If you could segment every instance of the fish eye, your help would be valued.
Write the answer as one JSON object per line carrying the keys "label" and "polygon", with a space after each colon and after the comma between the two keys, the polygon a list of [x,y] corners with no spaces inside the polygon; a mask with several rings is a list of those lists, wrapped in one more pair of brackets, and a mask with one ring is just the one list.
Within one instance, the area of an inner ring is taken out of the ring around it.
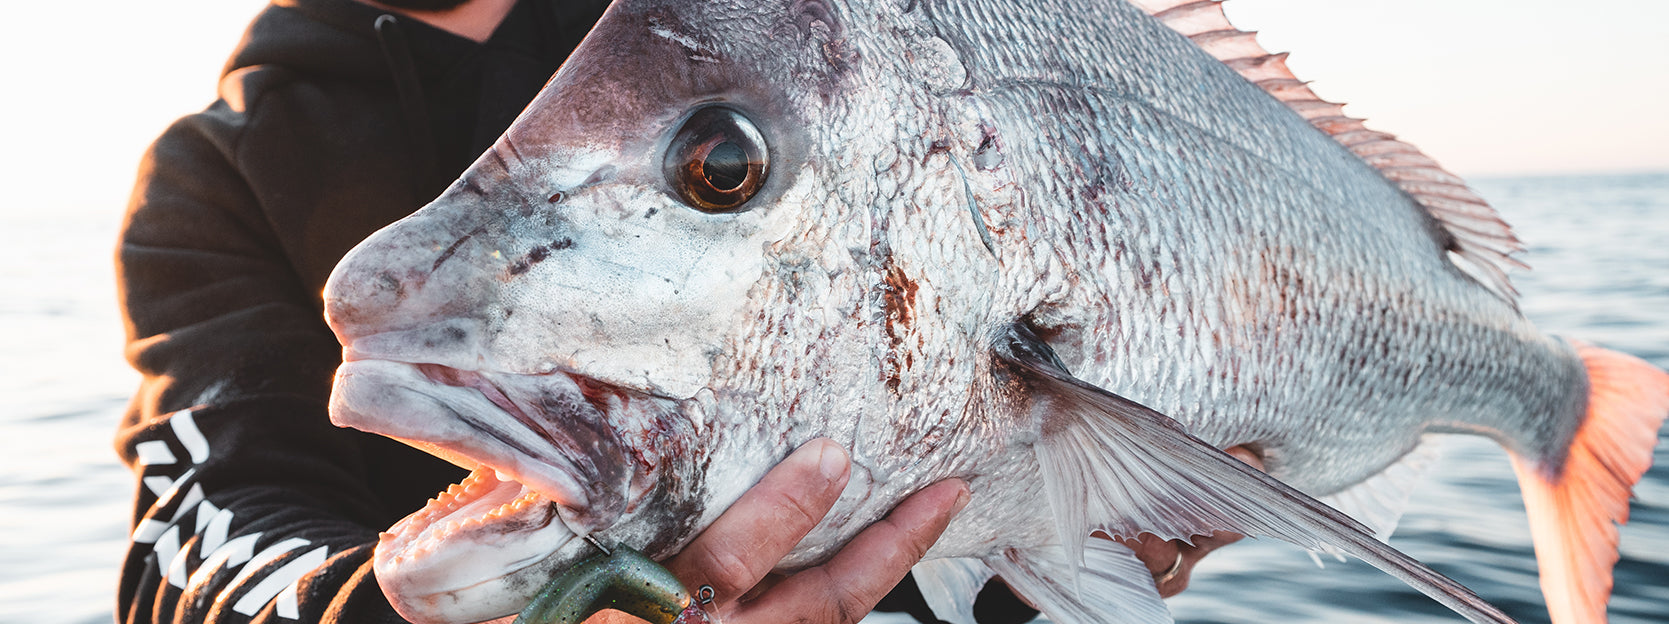
{"label": "fish eye", "polygon": [[679,129],[668,148],[663,167],[668,182],[686,204],[705,212],[729,212],[737,210],[756,194],[763,185],[768,169],[767,149],[761,133],[745,116],[729,108],[714,106],[695,111]]}

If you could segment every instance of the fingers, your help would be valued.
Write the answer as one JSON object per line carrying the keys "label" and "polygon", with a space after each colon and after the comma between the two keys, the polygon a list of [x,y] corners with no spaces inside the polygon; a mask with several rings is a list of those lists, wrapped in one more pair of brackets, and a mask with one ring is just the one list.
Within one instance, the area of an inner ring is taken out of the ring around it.
{"label": "fingers", "polygon": [[[1167,598],[1180,593],[1186,589],[1191,578],[1191,573],[1196,564],[1212,551],[1243,539],[1244,535],[1221,530],[1209,536],[1194,537],[1192,547],[1179,540],[1167,541],[1150,534],[1143,534],[1136,540],[1121,539],[1117,541],[1132,549],[1155,577],[1156,586],[1161,596]],[[1258,455],[1245,447],[1235,446],[1224,451],[1259,470],[1263,470],[1263,463]]]}
{"label": "fingers", "polygon": [[767,574],[822,518],[837,500],[849,477],[850,464],[844,450],[832,440],[819,439],[802,446],[772,470],[680,553],[664,564],[691,589],[710,584],[720,602],[735,601]]}
{"label": "fingers", "polygon": [[856,622],[864,617],[915,565],[944,531],[952,518],[968,503],[969,491],[965,482],[953,479],[930,486],[906,499],[884,519],[861,532],[826,564],[797,573],[745,605],[726,621],[743,623],[751,621],[780,621],[784,613],[797,614],[797,621],[839,623]]}
{"label": "fingers", "polygon": [[1243,446],[1236,446],[1225,449],[1226,453],[1255,468],[1261,471],[1265,470],[1261,457],[1251,450]]}

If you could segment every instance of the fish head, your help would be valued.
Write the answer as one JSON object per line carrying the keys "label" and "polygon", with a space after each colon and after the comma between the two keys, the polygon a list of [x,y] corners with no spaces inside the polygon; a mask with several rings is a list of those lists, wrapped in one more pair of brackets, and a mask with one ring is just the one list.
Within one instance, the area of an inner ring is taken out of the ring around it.
{"label": "fish head", "polygon": [[674,553],[795,446],[818,435],[835,437],[881,473],[920,459],[887,466],[866,440],[909,448],[946,416],[964,409],[980,341],[1007,316],[990,303],[992,289],[962,285],[970,256],[983,272],[997,262],[968,213],[971,171],[946,155],[979,142],[977,124],[939,122],[933,92],[961,84],[941,44],[898,55],[895,26],[850,24],[853,7],[809,0],[772,3],[617,2],[508,132],[436,201],[362,242],[338,265],[325,290],[327,318],[345,348],[330,406],[334,423],[400,439],[476,471],[389,531],[376,552],[378,581],[403,615],[416,621],[476,621],[519,610],[550,576],[593,553],[580,537],[597,536],[661,557]]}

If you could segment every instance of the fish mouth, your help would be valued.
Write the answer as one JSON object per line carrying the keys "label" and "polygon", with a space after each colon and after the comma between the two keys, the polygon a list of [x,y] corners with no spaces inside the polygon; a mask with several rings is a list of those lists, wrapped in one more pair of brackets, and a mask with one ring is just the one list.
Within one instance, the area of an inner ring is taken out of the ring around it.
{"label": "fish mouth", "polygon": [[556,504],[519,482],[498,476],[496,470],[484,466],[476,469],[463,480],[432,498],[422,509],[401,520],[379,537],[379,550],[386,551],[391,563],[402,563],[408,558],[418,557],[433,552],[435,547],[455,537],[464,537],[481,542],[477,532],[491,524],[497,534],[543,530],[552,527],[567,529],[566,524],[559,521]]}
{"label": "fish mouth", "polygon": [[[393,438],[472,470],[472,474],[384,532],[376,549],[374,566],[380,583],[404,616],[423,621],[454,617],[449,605],[472,604],[482,597],[522,594],[505,588],[538,587],[540,580],[561,562],[570,563],[588,554],[581,537],[609,528],[646,493],[654,468],[613,423],[656,411],[655,398],[564,371],[536,374],[494,373],[429,362],[405,362],[365,357],[349,348],[335,379],[330,408],[333,423]],[[519,604],[499,605],[514,610]]]}
{"label": "fish mouth", "polygon": [[613,522],[624,509],[634,466],[631,453],[609,422],[610,415],[631,410],[629,394],[577,375],[560,372],[531,375],[464,370],[440,364],[352,358],[338,369],[331,399],[331,418],[335,424],[395,438],[466,468],[487,467],[525,485],[558,506],[560,519],[581,536]]}
{"label": "fish mouth", "polygon": [[[543,578],[542,570],[557,560],[577,559],[584,554],[555,557],[564,551],[584,547],[577,535],[559,518],[557,505],[521,483],[499,477],[496,470],[482,466],[380,535],[372,563],[380,585],[400,613],[413,621],[451,619],[452,615],[442,615],[449,602],[480,603],[476,595],[503,595],[494,586],[517,584],[520,577]],[[515,610],[515,602],[500,606],[476,605],[490,611]]]}

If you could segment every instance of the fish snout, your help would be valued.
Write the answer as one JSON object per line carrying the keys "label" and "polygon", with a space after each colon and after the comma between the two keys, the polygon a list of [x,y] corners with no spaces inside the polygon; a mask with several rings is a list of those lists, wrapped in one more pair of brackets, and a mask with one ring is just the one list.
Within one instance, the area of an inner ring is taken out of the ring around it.
{"label": "fish snout", "polygon": [[343,346],[366,336],[430,326],[453,319],[485,320],[491,314],[504,277],[524,272],[561,250],[561,236],[545,235],[553,228],[560,234],[564,226],[525,208],[518,193],[502,193],[490,199],[476,181],[478,175],[468,175],[424,209],[373,234],[350,251],[336,266],[325,286],[324,301],[326,320]]}

